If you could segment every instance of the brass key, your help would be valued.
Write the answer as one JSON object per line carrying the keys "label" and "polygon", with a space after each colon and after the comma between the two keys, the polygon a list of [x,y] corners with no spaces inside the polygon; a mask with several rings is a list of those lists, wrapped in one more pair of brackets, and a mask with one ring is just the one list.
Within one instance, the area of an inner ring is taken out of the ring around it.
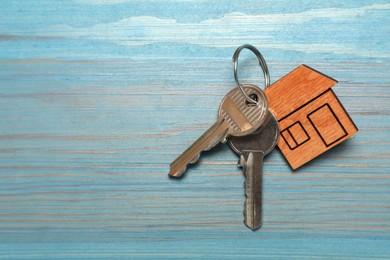
{"label": "brass key", "polygon": [[261,126],[265,119],[268,109],[268,101],[263,91],[259,88],[253,85],[244,85],[243,88],[246,94],[257,99],[257,104],[252,104],[247,102],[245,96],[240,92],[239,88],[236,88],[231,91],[225,96],[220,105],[218,113],[218,120],[186,150],[176,159],[171,163],[169,175],[173,177],[180,177],[185,171],[188,164],[192,164],[197,162],[200,156],[201,151],[206,151],[211,149],[220,142],[225,143],[228,136],[244,136],[252,133]]}

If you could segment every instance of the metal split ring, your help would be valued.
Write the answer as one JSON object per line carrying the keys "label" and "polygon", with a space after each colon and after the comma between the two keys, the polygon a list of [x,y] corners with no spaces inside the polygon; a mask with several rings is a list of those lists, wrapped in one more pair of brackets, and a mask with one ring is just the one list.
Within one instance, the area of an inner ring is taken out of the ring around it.
{"label": "metal split ring", "polygon": [[246,48],[253,52],[256,56],[258,58],[260,67],[261,67],[264,74],[265,82],[265,88],[267,88],[270,84],[270,77],[269,73],[268,68],[264,59],[260,52],[253,46],[249,44],[246,44],[239,47],[238,47],[234,54],[232,59],[234,63],[234,78],[238,86],[240,91],[245,98],[247,102],[251,103],[252,104],[257,104],[257,101],[253,99],[245,93],[243,87],[240,83],[238,79],[237,73],[238,67],[238,58],[240,53],[242,49]]}

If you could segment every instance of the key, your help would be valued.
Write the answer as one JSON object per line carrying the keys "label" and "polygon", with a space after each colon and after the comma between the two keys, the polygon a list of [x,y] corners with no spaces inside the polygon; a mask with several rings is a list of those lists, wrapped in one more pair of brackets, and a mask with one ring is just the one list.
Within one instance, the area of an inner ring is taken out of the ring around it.
{"label": "key", "polygon": [[269,111],[266,119],[263,125],[253,133],[249,135],[241,137],[237,137],[233,136],[229,138],[229,144],[231,147],[240,157],[238,165],[243,168],[243,172],[245,177],[245,181],[244,185],[246,198],[244,206],[244,224],[253,231],[261,227],[262,223],[262,171],[263,157],[272,151],[277,143],[278,142],[279,132],[278,122],[272,113]]}
{"label": "key", "polygon": [[218,113],[218,120],[186,150],[176,159],[170,164],[170,170],[169,175],[173,177],[180,177],[185,171],[188,164],[192,164],[197,162],[200,156],[201,151],[206,151],[211,149],[220,142],[225,143],[227,136],[243,136],[254,132],[264,121],[266,117],[268,109],[268,101],[263,91],[259,88],[253,85],[244,85],[244,90],[247,95],[252,96],[257,100],[257,104],[250,104],[246,102],[245,98],[239,90],[238,88],[235,88],[225,96],[220,105]]}

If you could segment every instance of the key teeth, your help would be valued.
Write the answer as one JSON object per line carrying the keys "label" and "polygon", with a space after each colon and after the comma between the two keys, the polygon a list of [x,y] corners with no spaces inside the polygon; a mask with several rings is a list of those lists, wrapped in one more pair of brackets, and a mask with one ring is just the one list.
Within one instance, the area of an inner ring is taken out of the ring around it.
{"label": "key teeth", "polygon": [[[204,148],[201,152],[204,151],[208,151],[212,149],[216,144],[212,143],[209,144],[209,145]],[[198,157],[199,159],[200,154],[199,152]]]}
{"label": "key teeth", "polygon": [[[240,156],[240,160],[239,161],[240,165],[244,168],[243,172],[245,177],[244,184],[245,196],[244,209],[243,213],[244,217],[244,223],[247,227],[253,231],[254,231],[260,228],[262,224],[261,222],[256,221],[256,217],[255,217],[257,212],[254,211],[253,212],[255,203],[256,203],[255,198],[252,197],[254,180],[252,179],[253,177],[254,172],[251,170],[246,171],[248,170],[246,168],[248,165],[249,169],[253,169],[253,155],[251,152],[248,156],[248,161],[245,161],[245,159],[243,155]],[[250,216],[247,215],[248,211],[248,207],[250,207],[249,212]]]}
{"label": "key teeth", "polygon": [[[210,150],[214,147],[222,140],[226,142],[227,135],[229,129],[227,128],[222,131],[222,132],[215,136],[210,141],[204,148],[200,150],[198,154],[197,154],[185,165],[184,165],[177,171],[172,172],[172,168],[174,168],[175,169],[179,159],[183,154],[178,157],[175,161],[171,163],[171,170],[169,174],[169,176],[175,177],[179,177],[186,171],[188,163],[189,164],[194,164],[199,160],[201,153],[201,152]],[[213,125],[210,129],[206,131],[206,133],[211,130],[215,128],[221,127],[223,121],[219,121],[221,122],[217,122],[217,124]],[[197,139],[198,142],[198,140],[203,138],[207,138],[210,136],[206,136],[202,135],[201,137]],[[184,153],[188,151],[186,150]]]}
{"label": "key teeth", "polygon": [[[198,154],[190,161],[189,162],[188,164],[195,164],[200,158],[200,153]],[[186,167],[185,168],[186,170]]]}
{"label": "key teeth", "polygon": [[[246,206],[248,199],[248,194],[246,188],[246,179],[245,177],[244,184],[245,195],[244,210],[243,212],[244,216],[244,222],[245,226],[246,226],[253,231],[254,230],[249,224],[247,220],[248,220],[246,212]],[[240,158],[240,166],[241,164],[241,160],[242,160],[244,156],[241,155]],[[243,167],[242,165],[241,167]]]}
{"label": "key teeth", "polygon": [[[248,196],[247,192],[245,192],[245,197],[247,198],[245,198],[243,214],[244,216],[244,221],[243,221],[245,225],[246,226],[253,231],[257,229],[252,225],[251,225],[250,221],[246,221],[248,220],[246,211],[247,205]],[[244,187],[246,187],[246,179],[244,182]],[[246,190],[246,188],[244,189]]]}
{"label": "key teeth", "polygon": [[200,154],[196,154],[198,155],[194,157],[189,163],[185,165],[178,171],[174,174],[169,173],[169,176],[178,178],[182,176],[186,170],[188,165],[190,164],[194,164],[199,160],[200,156]]}
{"label": "key teeth", "polygon": [[[245,192],[245,196],[246,198],[244,204],[244,211],[243,209],[244,220],[243,222],[245,225],[246,226],[253,231],[257,230],[258,229],[263,225],[261,224],[257,226],[256,226],[254,222],[250,223],[252,222],[248,221],[247,215],[246,212],[248,196],[247,192]],[[246,181],[244,181],[244,186],[246,186]]]}
{"label": "key teeth", "polygon": [[238,166],[243,167],[241,168],[245,168],[246,164],[246,163],[245,159],[243,155],[240,155],[239,161],[238,162]]}
{"label": "key teeth", "polygon": [[[217,138],[214,138],[214,141],[209,143],[201,152],[204,151],[208,151],[212,149],[214,147],[220,142],[225,143],[227,139],[227,130],[223,132],[219,135],[215,137]],[[198,159],[200,155],[199,153],[198,157]],[[222,141],[219,141],[220,140]]]}

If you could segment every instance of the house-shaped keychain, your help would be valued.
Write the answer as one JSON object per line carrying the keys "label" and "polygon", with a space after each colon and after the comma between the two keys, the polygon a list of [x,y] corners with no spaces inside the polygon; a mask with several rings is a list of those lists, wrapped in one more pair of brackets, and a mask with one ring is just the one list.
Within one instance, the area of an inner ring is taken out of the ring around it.
{"label": "house-shaped keychain", "polygon": [[357,133],[358,129],[348,114],[331,88],[337,83],[337,81],[305,65],[302,65],[297,68],[273,84],[265,90],[269,103],[269,108],[274,114],[278,120],[280,131],[280,135],[278,146],[292,168],[296,169],[326,151]]}

